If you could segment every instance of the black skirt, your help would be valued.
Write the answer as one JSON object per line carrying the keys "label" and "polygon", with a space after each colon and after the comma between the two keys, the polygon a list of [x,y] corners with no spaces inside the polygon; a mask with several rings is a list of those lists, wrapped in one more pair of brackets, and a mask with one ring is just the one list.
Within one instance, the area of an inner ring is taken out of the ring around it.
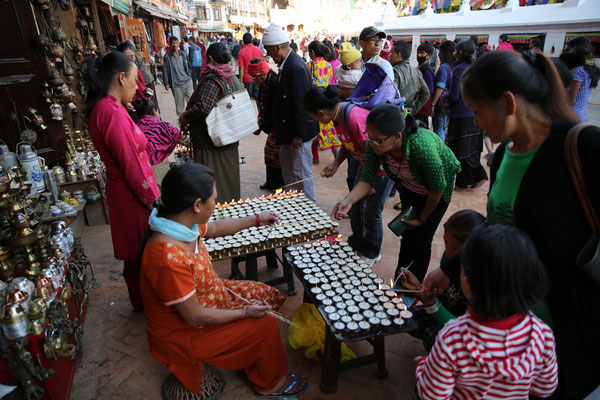
{"label": "black skirt", "polygon": [[456,177],[456,182],[455,186],[466,188],[488,178],[487,173],[481,164],[480,157],[483,147],[483,136],[480,128],[475,125],[472,117],[466,118],[449,118],[447,141],[449,146],[461,164],[461,171]]}

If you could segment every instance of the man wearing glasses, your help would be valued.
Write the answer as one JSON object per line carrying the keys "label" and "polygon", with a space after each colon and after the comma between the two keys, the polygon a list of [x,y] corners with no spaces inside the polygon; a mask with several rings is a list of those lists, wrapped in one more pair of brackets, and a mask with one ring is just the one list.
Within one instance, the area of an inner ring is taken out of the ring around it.
{"label": "man wearing glasses", "polygon": [[379,54],[382,50],[383,42],[386,37],[385,33],[373,26],[369,26],[362,30],[359,37],[360,46],[362,49],[362,58],[363,64],[361,69],[364,72],[366,68],[365,63],[374,63],[379,65],[386,73],[393,82],[394,78],[394,75],[392,66],[388,61],[380,57]]}

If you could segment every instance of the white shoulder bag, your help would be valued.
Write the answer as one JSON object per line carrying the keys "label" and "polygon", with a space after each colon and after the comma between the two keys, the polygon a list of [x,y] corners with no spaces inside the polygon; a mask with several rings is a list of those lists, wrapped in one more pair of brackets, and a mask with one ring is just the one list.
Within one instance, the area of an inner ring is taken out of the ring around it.
{"label": "white shoulder bag", "polygon": [[208,133],[213,143],[217,147],[221,147],[238,141],[259,129],[257,121],[256,113],[251,100],[246,89],[242,89],[235,92],[227,85],[223,85],[224,96],[220,98],[214,107],[206,118],[206,122]]}

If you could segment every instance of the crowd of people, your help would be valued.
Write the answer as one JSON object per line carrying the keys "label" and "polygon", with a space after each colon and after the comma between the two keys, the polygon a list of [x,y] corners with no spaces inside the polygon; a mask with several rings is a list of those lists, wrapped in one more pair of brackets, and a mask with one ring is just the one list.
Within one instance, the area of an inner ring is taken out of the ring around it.
{"label": "crowd of people", "polygon": [[[394,277],[407,288],[419,292],[420,304],[413,309],[418,328],[410,333],[422,339],[429,354],[417,360],[416,387],[420,399],[467,399],[534,398],[579,399],[600,394],[600,312],[600,273],[597,259],[585,260],[584,246],[597,245],[600,186],[594,172],[599,170],[600,128],[587,125],[587,101],[600,76],[587,38],[572,39],[559,59],[548,59],[533,40],[530,49],[519,54],[502,35],[499,50],[482,51],[476,38],[418,45],[416,67],[410,64],[412,44],[392,38],[374,26],[365,27],[357,38],[294,43],[280,26],[272,22],[258,44],[249,32],[243,35],[243,44],[218,41],[207,46],[187,37],[185,48],[172,36],[163,64],[163,85],[173,93],[180,124],[190,132],[195,162],[172,167],[159,187],[151,166],[165,159],[181,139],[181,131],[160,119],[157,105],[145,91],[145,83],[133,44],[125,41],[100,59],[88,59],[89,92],[86,102],[90,135],[107,169],[107,196],[115,258],[125,261],[123,273],[134,310],[146,312],[150,350],[190,392],[201,394],[203,377],[212,366],[244,370],[258,397],[297,397],[307,389],[308,379],[288,373],[287,359],[276,320],[266,311],[279,309],[287,298],[278,290],[257,282],[224,280],[216,274],[201,238],[230,235],[245,228],[278,222],[273,211],[237,219],[208,222],[216,203],[240,198],[239,141],[223,146],[215,145],[208,132],[206,119],[221,97],[245,89],[256,102],[258,131],[267,134],[265,147],[266,183],[260,188],[275,189],[288,184],[316,202],[312,170],[320,150],[333,150],[335,159],[320,171],[324,178],[332,177],[346,160],[348,193],[342,193],[331,214],[334,219],[350,218],[352,233],[347,242],[369,266],[381,260],[384,204],[392,192],[399,192],[404,228]],[[439,267],[429,271],[433,236],[445,216],[455,190],[478,189],[490,178],[486,215],[464,209],[451,216],[444,225],[445,254]],[[565,142],[573,135],[581,176],[595,214],[583,211],[581,193],[575,190]],[[481,162],[484,139],[489,139],[489,176]],[[279,66],[273,71],[265,57]]]}

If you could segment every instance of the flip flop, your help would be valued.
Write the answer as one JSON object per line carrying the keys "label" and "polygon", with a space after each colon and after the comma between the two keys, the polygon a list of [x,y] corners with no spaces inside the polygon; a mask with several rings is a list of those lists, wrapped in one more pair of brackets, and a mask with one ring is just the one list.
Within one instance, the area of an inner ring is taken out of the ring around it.
{"label": "flip flop", "polygon": [[286,374],[293,379],[292,383],[282,392],[278,393],[273,393],[269,395],[264,395],[254,391],[254,394],[259,398],[282,398],[291,399],[299,396],[305,392],[308,387],[308,379],[305,377],[299,377],[294,374]]}

